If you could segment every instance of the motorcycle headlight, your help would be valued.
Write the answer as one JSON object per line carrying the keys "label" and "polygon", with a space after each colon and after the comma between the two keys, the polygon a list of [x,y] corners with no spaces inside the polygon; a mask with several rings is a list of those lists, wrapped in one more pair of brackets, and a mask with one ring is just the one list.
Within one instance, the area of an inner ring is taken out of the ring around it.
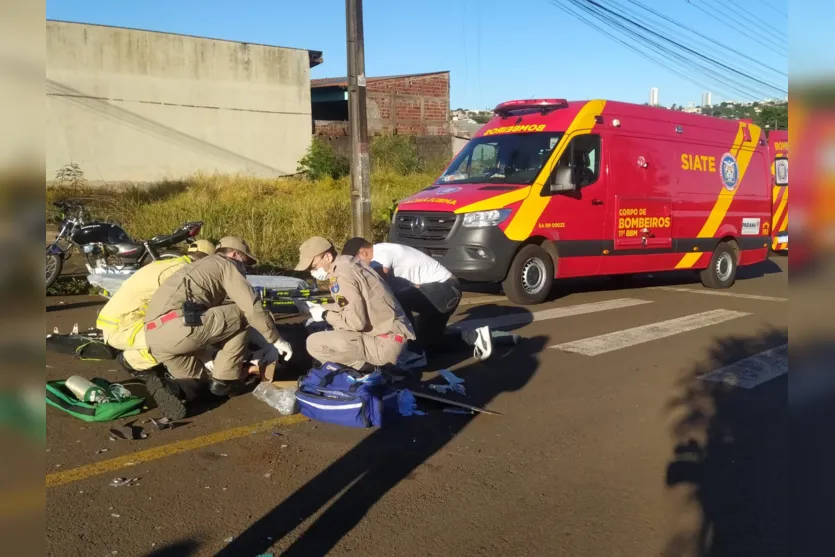
{"label": "motorcycle headlight", "polygon": [[497,210],[483,211],[469,213],[465,213],[462,225],[468,228],[478,228],[494,226],[498,225],[505,221],[511,213],[511,209],[501,209]]}

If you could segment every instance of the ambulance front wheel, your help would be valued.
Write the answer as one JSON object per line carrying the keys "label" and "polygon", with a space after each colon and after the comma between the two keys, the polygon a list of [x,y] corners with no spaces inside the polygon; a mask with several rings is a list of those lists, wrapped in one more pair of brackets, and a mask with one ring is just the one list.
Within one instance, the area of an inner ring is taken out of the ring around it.
{"label": "ambulance front wheel", "polygon": [[502,283],[503,290],[511,302],[522,305],[531,305],[543,302],[550,293],[554,279],[554,264],[550,255],[540,247],[535,245],[525,245],[516,255],[511,264],[506,278]]}
{"label": "ambulance front wheel", "polygon": [[709,266],[700,272],[700,277],[704,286],[708,288],[717,289],[728,288],[735,282],[738,266],[738,253],[734,246],[726,242],[723,242],[718,245],[711,258]]}

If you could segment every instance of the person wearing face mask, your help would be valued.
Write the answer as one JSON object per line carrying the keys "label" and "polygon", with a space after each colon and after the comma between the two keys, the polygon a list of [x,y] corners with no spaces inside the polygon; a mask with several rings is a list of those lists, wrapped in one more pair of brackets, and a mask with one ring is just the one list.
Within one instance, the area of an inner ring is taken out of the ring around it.
{"label": "person wearing face mask", "polygon": [[474,357],[480,361],[490,357],[493,349],[492,334],[488,326],[452,333],[445,328],[461,301],[461,288],[457,279],[442,265],[432,257],[412,247],[393,243],[383,243],[373,244],[360,237],[355,237],[345,243],[341,254],[354,257],[374,269],[387,281],[414,327],[417,338],[412,352],[430,355],[453,351],[462,347],[462,342],[474,348]]}
{"label": "person wearing face mask", "polygon": [[395,365],[407,341],[414,340],[414,332],[402,308],[380,276],[370,268],[348,256],[338,256],[333,244],[327,238],[313,237],[304,242],[299,249],[299,263],[296,267],[296,271],[309,271],[317,281],[327,281],[335,303],[314,306],[310,308],[312,318],[318,322],[325,322],[335,330],[313,333],[307,339],[307,349],[312,358],[322,363],[329,362],[341,364],[359,370],[368,371],[375,366]]}
{"label": "person wearing face mask", "polygon": [[[169,277],[151,298],[145,318],[146,341],[153,357],[165,366],[170,376],[155,393],[151,393],[164,414],[171,419],[180,419],[185,416],[185,407],[180,398],[195,399],[201,386],[208,381],[210,392],[217,396],[227,396],[244,381],[243,357],[247,348],[248,330],[251,326],[270,343],[260,358],[261,363],[276,361],[281,357],[288,361],[292,355],[292,346],[279,336],[272,318],[246,279],[246,267],[257,263],[243,239],[229,236],[219,240],[215,254],[184,267]],[[208,375],[203,356],[209,347],[219,348]]]}

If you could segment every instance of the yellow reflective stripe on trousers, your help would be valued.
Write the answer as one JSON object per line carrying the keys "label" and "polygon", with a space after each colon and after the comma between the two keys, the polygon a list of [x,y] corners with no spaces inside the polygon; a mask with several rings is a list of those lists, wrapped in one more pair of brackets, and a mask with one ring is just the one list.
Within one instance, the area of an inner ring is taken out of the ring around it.
{"label": "yellow reflective stripe on trousers", "polygon": [[148,349],[143,349],[139,350],[140,355],[147,361],[156,365],[158,362],[150,353]]}
{"label": "yellow reflective stripe on trousers", "polygon": [[144,321],[139,321],[134,325],[133,330],[130,336],[128,341],[130,346],[133,346],[137,335],[143,329],[144,325]]}

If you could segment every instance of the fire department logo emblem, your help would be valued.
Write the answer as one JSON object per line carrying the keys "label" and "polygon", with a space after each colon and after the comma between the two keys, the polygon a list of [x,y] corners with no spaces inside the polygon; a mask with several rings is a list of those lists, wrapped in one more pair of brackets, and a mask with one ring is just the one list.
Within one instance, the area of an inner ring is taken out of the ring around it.
{"label": "fire department logo emblem", "polygon": [[734,191],[738,185],[739,177],[739,169],[737,161],[733,155],[729,153],[726,153],[721,157],[720,168],[719,168],[723,184],[728,191]]}

